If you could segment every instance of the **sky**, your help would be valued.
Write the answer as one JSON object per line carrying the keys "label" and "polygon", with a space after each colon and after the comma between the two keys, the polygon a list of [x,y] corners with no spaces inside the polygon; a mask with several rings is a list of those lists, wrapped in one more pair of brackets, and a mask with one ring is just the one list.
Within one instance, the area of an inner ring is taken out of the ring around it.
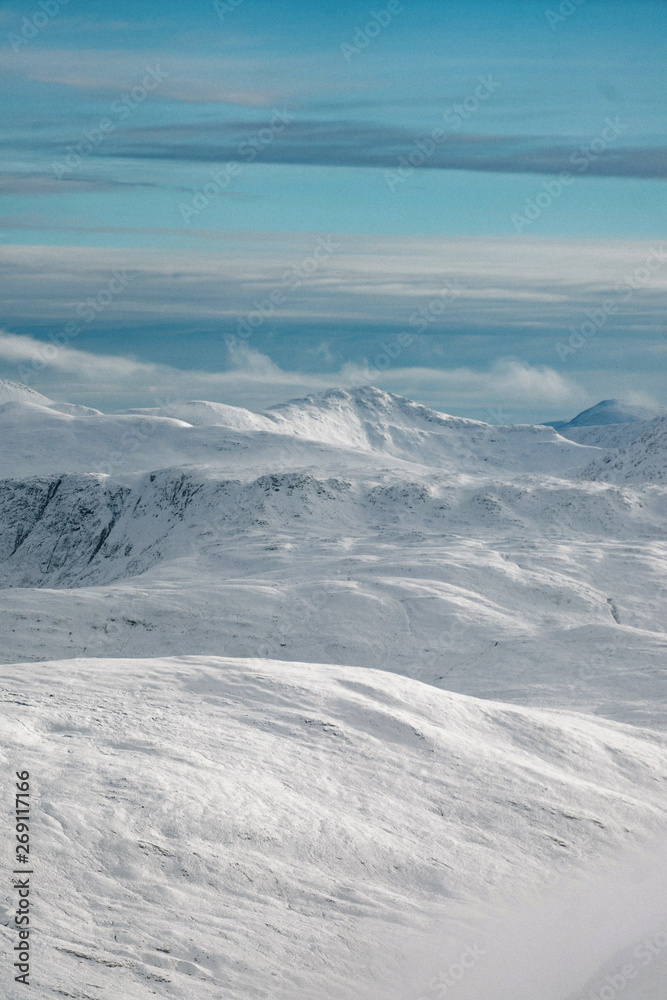
{"label": "sky", "polygon": [[335,385],[373,384],[451,413],[497,423],[564,418],[606,397],[667,405],[666,357],[667,2],[663,0],[468,0],[381,0],[376,4],[354,0],[219,0],[190,2],[15,1],[0,4],[1,85],[0,188],[0,376],[24,382],[52,397],[110,409],[201,397],[256,409]]}

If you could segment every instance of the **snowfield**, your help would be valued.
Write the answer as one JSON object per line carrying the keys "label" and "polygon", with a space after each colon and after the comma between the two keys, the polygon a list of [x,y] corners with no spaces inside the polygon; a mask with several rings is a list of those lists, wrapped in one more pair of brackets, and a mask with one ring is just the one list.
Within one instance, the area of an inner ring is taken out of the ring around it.
{"label": "snowfield", "polygon": [[[549,888],[546,872],[564,879],[569,868],[664,830],[667,736],[569,713],[523,709],[462,696],[377,670],[260,660],[186,657],[177,659],[56,661],[31,666],[28,695],[15,668],[3,669],[4,695],[28,702],[2,722],[8,764],[29,768],[40,791],[35,845],[40,901],[36,987],[46,997],[51,983],[73,996],[98,995],[81,984],[102,985],[104,997],[222,996],[339,996],[353,995],[416,997],[429,981],[454,963],[472,935],[491,955],[493,936],[480,917],[494,894],[531,897],[534,886]],[[607,957],[581,912],[577,934],[589,934],[591,953],[573,970],[563,969],[557,990],[541,996],[563,996]],[[432,934],[440,926],[442,940],[416,972],[403,939]],[[490,969],[476,970],[485,982]]]}
{"label": "snowfield", "polygon": [[[667,903],[667,736],[665,730],[667,417],[642,418],[616,405],[601,409],[624,423],[571,422],[561,427],[495,426],[445,415],[376,389],[336,390],[255,413],[203,400],[114,414],[54,402],[16,383],[0,382],[0,617],[4,772],[31,771],[36,898],[34,981],[39,997],[352,998],[416,1000],[597,1000],[605,984],[629,1000],[665,1000],[667,981]],[[15,938],[11,892],[6,889],[1,933],[9,950]]]}

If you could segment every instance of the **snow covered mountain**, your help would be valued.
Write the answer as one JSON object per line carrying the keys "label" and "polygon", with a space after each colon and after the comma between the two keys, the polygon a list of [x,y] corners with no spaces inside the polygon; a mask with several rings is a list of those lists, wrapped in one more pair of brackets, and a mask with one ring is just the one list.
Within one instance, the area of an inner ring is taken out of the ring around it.
{"label": "snow covered mountain", "polygon": [[[163,997],[437,999],[466,948],[483,949],[456,990],[462,1000],[567,1000],[615,975],[616,958],[662,928],[667,808],[665,792],[667,418],[573,427],[492,426],[441,414],[378,389],[334,390],[256,413],[203,400],[113,414],[53,402],[13,383],[0,383],[0,613],[3,710],[0,716],[6,759],[35,773],[35,833],[42,861],[39,996]],[[663,1000],[658,954],[623,991],[627,1000]],[[659,841],[645,876],[625,883],[617,857],[634,873],[634,851],[649,837]],[[518,955],[506,928],[543,927],[542,936]],[[605,884],[626,901],[612,920]]]}
{"label": "snow covered mountain", "polygon": [[594,406],[583,411],[569,421],[558,421],[546,423],[562,432],[574,428],[627,423],[650,420],[658,416],[663,416],[667,415],[663,408],[630,404],[620,400],[608,399],[600,402]]}
{"label": "snow covered mountain", "polygon": [[24,406],[51,410],[55,412],[74,415],[96,415],[100,412],[91,408],[77,404],[55,402],[32,389],[20,383],[5,379],[0,379],[0,412],[4,413],[11,412],[17,409],[21,412]]}
{"label": "snow covered mountain", "polygon": [[[87,995],[97,985],[113,998],[185,997],[368,998],[436,998],[444,989],[449,971],[469,948],[476,959],[461,986],[460,997],[561,998],[587,980],[612,949],[649,931],[664,901],[665,873],[656,860],[641,911],[625,912],[616,939],[600,932],[610,890],[608,869],[583,882],[576,874],[580,864],[663,829],[667,739],[652,732],[561,712],[531,710],[455,695],[384,671],[303,663],[188,657],[177,659],[82,659],[32,665],[19,724],[5,714],[1,741],[10,757],[29,767],[40,796],[35,812],[42,931],[35,978],[39,996]],[[494,912],[488,901],[502,896],[521,901],[520,916],[544,927],[533,960],[505,935],[518,914]],[[3,689],[16,692],[17,669],[2,668]],[[617,877],[610,887],[617,904],[624,880]],[[512,993],[502,992],[511,970]],[[568,918],[561,914],[566,886]],[[7,945],[12,932],[0,926]]]}
{"label": "snow covered mountain", "polygon": [[551,428],[525,425],[497,427],[470,420],[446,416],[392,394],[368,387],[356,390],[335,390],[269,409],[262,414],[220,404],[197,401],[155,409],[104,415],[97,411],[67,412],[47,400],[48,405],[20,399],[0,411],[0,426],[5,432],[0,443],[0,475],[9,476],[72,472],[115,472],[148,471],[165,466],[194,465],[225,469],[252,466],[265,471],[268,465],[278,469],[343,462],[394,464],[394,460],[459,472],[476,473],[486,467],[498,469],[502,475],[519,471],[550,472],[585,464],[596,454],[561,437]]}
{"label": "snow covered mountain", "polygon": [[667,470],[665,459],[667,452],[667,415],[648,421],[636,422],[623,429],[625,433],[601,435],[597,438],[597,444],[605,449],[606,453],[599,458],[594,459],[582,472],[583,477],[592,480],[600,480],[616,482],[632,482],[663,483],[667,482]]}

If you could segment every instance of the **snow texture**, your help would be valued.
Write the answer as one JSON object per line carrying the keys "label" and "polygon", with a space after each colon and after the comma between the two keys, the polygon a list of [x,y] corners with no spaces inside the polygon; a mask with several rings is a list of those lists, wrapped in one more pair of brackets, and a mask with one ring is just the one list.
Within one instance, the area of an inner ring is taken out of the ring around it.
{"label": "snow texture", "polygon": [[[371,387],[326,392],[256,413],[202,400],[115,415],[52,401],[14,383],[0,382],[0,613],[3,711],[0,716],[5,773],[29,768],[35,789],[33,830],[38,901],[33,978],[37,997],[217,998],[459,1000],[588,1000],[610,983],[625,1000],[665,1000],[667,979],[666,831],[665,620],[667,417],[554,428],[491,425],[444,415]],[[11,892],[6,889],[1,933],[8,950],[15,942]]]}

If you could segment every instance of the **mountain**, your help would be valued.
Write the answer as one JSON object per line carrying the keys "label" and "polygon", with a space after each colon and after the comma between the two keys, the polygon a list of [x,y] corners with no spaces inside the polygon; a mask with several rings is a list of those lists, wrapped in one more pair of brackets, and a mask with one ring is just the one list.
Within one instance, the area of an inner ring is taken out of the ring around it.
{"label": "mountain", "polygon": [[[31,664],[20,707],[0,718],[5,753],[30,772],[35,790],[33,843],[39,845],[39,961],[32,967],[38,997],[110,995],[135,1000],[277,997],[281,1000],[437,999],[447,987],[448,973],[465,956],[467,975],[456,987],[460,1000],[561,998],[581,984],[626,941],[645,938],[664,916],[666,879],[663,853],[644,869],[626,854],[623,869],[589,865],[585,881],[576,876],[581,860],[612,856],[632,839],[654,835],[665,813],[666,736],[588,716],[479,700],[367,667],[194,656],[176,658],[87,658]],[[8,695],[25,672],[20,666],[0,668],[0,686]],[[0,931],[10,944],[15,901],[9,889]],[[0,971],[4,997],[15,997],[7,961]]]}
{"label": "mountain", "polygon": [[221,404],[194,401],[161,408],[125,411],[111,414],[44,401],[18,400],[0,410],[0,476],[60,473],[113,473],[145,471],[167,466],[196,465],[226,469],[247,464],[265,472],[267,465],[280,469],[346,463],[381,465],[398,461],[460,473],[476,473],[494,468],[502,475],[526,471],[555,472],[585,465],[596,453],[562,438],[552,428],[526,425],[496,427],[476,421],[448,416],[394,395],[369,387],[352,390],[334,390],[273,407],[260,414]]}
{"label": "mountain", "polygon": [[36,405],[48,406],[52,406],[52,401],[46,397],[25,385],[6,379],[0,379],[0,406],[10,402],[21,402],[32,403]]}
{"label": "mountain", "polygon": [[608,399],[600,402],[594,406],[583,411],[569,421],[546,422],[546,426],[553,427],[562,433],[572,428],[618,424],[649,420],[665,414],[664,408],[644,406],[626,403],[620,400]]}
{"label": "mountain", "polygon": [[[4,660],[105,654],[110,642],[119,655],[137,656],[197,653],[254,656],[259,649],[277,659],[356,664],[386,668],[476,696],[558,703],[564,697],[578,708],[597,707],[627,721],[660,721],[642,686],[646,669],[656,670],[664,650],[659,591],[647,581],[661,578],[665,494],[656,488],[667,466],[664,436],[641,437],[652,422],[620,425],[639,438],[624,450],[580,445],[545,427],[496,427],[446,416],[374,389],[331,392],[272,408],[263,414],[202,402],[184,404],[165,413],[63,414],[47,406],[22,403],[0,413],[0,460],[11,477],[0,481],[0,619]],[[548,676],[534,668],[546,643],[553,667]],[[584,682],[573,688],[573,671],[591,660]],[[622,699],[608,677],[625,677]],[[625,556],[628,547],[641,546],[641,558]],[[198,427],[180,417],[201,418]]]}
{"label": "mountain", "polygon": [[[599,991],[664,924],[667,744],[667,632],[665,628],[667,418],[574,427],[495,426],[449,416],[371,387],[325,392],[255,412],[200,400],[110,414],[57,402],[4,382],[0,406],[0,735],[8,758],[35,776],[35,835],[40,861],[39,996],[88,995],[102,984],[111,997],[350,999],[433,1000],[452,991],[450,971],[474,955],[455,991],[460,1000],[510,996],[515,1000],[570,1000]],[[627,1000],[662,1000],[658,957],[623,990]],[[15,903],[8,889],[0,929],[11,952]],[[641,865],[634,853],[651,838],[657,841]]]}
{"label": "mountain", "polygon": [[57,412],[74,415],[93,415],[101,413],[92,408],[76,404],[55,402],[23,384],[0,378],[0,413],[15,410],[20,413],[27,412],[31,409],[45,408]]}
{"label": "mountain", "polygon": [[595,459],[582,471],[581,476],[586,479],[610,482],[634,482],[663,483],[667,482],[667,415],[648,421],[634,422],[623,429],[623,434],[597,436],[596,444],[607,449],[605,454]]}

